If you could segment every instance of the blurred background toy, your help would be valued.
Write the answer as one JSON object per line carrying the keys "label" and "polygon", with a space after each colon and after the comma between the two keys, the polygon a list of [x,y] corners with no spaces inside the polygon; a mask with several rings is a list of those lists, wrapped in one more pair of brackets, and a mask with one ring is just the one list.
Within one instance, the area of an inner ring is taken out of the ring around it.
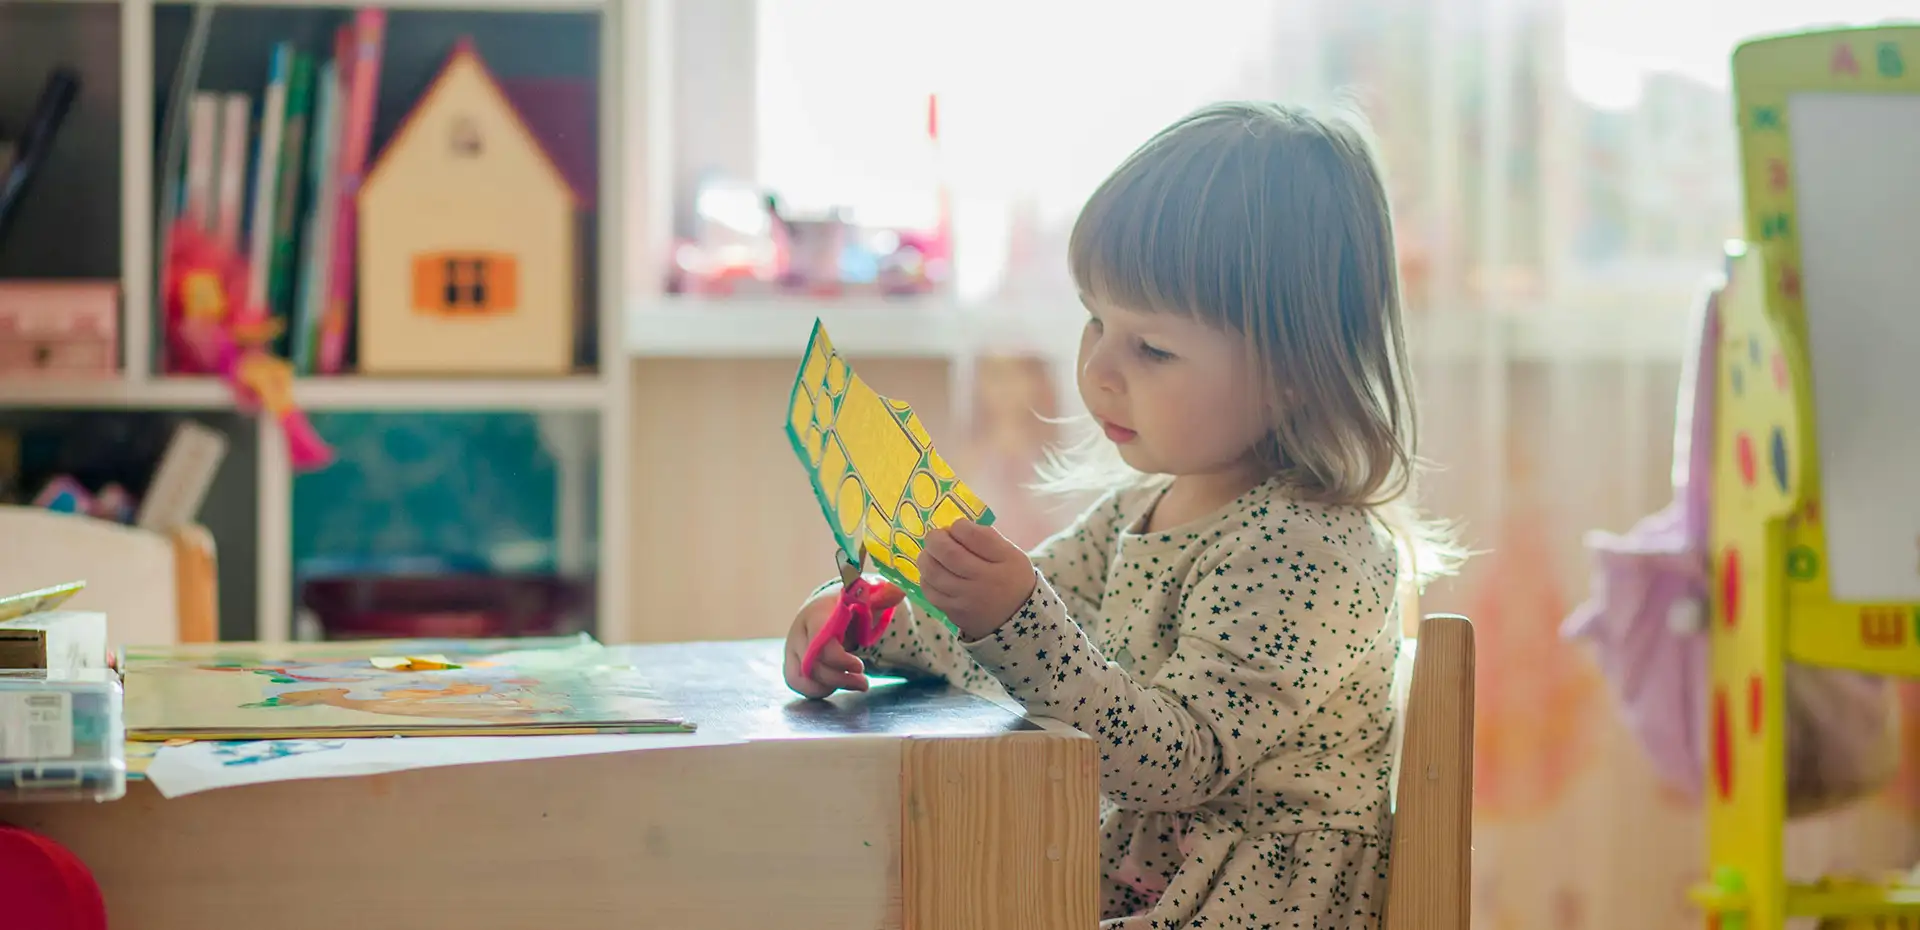
{"label": "blurred background toy", "polygon": [[290,462],[297,471],[314,471],[332,463],[333,452],[293,401],[291,363],[272,355],[269,348],[282,325],[246,302],[247,263],[237,250],[186,222],[180,222],[170,235],[165,317],[169,322],[168,344],[176,353],[177,370],[216,374],[226,380],[242,410],[263,410],[280,426],[286,438]]}

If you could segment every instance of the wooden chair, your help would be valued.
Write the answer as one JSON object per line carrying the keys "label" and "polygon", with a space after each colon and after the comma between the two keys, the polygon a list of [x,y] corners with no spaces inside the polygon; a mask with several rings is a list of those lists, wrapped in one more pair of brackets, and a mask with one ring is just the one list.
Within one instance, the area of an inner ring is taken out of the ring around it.
{"label": "wooden chair", "polygon": [[1386,930],[1469,930],[1470,894],[1475,655],[1472,624],[1464,617],[1438,614],[1425,617],[1419,626],[1412,672],[1402,716],[1401,744],[1389,867]]}
{"label": "wooden chair", "polygon": [[74,609],[102,611],[107,615],[109,647],[215,641],[218,637],[216,563],[213,540],[203,526],[187,526],[166,535],[97,519],[32,507],[0,505],[0,593],[11,594],[69,581],[84,580],[88,586],[67,604]]}

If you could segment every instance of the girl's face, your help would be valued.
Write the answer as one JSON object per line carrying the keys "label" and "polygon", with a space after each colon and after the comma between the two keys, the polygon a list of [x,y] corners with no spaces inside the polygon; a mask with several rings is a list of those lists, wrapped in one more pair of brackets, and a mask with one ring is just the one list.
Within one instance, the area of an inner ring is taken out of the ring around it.
{"label": "girl's face", "polygon": [[1184,476],[1238,475],[1251,465],[1253,449],[1273,425],[1266,389],[1243,339],[1177,314],[1132,311],[1083,299],[1090,315],[1080,341],[1077,384],[1084,403],[1129,466],[1145,473]]}

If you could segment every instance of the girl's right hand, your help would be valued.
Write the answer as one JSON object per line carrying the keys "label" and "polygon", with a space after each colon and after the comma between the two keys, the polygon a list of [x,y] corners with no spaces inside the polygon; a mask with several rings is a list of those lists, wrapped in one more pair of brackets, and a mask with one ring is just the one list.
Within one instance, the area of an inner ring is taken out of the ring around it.
{"label": "girl's right hand", "polygon": [[841,593],[840,585],[834,584],[813,596],[800,609],[791,627],[785,643],[784,678],[791,690],[811,699],[824,699],[839,690],[867,691],[869,687],[862,660],[848,651],[841,641],[826,644],[813,666],[811,676],[804,676],[801,671],[802,659],[817,630],[824,625],[833,612]]}

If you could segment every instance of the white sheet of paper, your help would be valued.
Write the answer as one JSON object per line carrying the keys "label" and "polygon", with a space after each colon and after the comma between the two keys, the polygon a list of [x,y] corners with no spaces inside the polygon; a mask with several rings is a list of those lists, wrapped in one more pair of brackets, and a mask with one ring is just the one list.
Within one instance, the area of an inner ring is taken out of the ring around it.
{"label": "white sheet of paper", "polygon": [[1808,93],[1789,96],[1787,110],[1796,197],[1795,221],[1800,245],[1821,481],[1820,491],[1831,596],[1842,602],[1920,602],[1920,298],[1920,95]]}
{"label": "white sheet of paper", "polygon": [[237,742],[199,742],[161,748],[149,764],[145,774],[165,798],[171,798],[214,789],[292,780],[361,776],[425,768],[731,744],[738,740],[694,733],[485,737],[447,737],[272,740]]}

